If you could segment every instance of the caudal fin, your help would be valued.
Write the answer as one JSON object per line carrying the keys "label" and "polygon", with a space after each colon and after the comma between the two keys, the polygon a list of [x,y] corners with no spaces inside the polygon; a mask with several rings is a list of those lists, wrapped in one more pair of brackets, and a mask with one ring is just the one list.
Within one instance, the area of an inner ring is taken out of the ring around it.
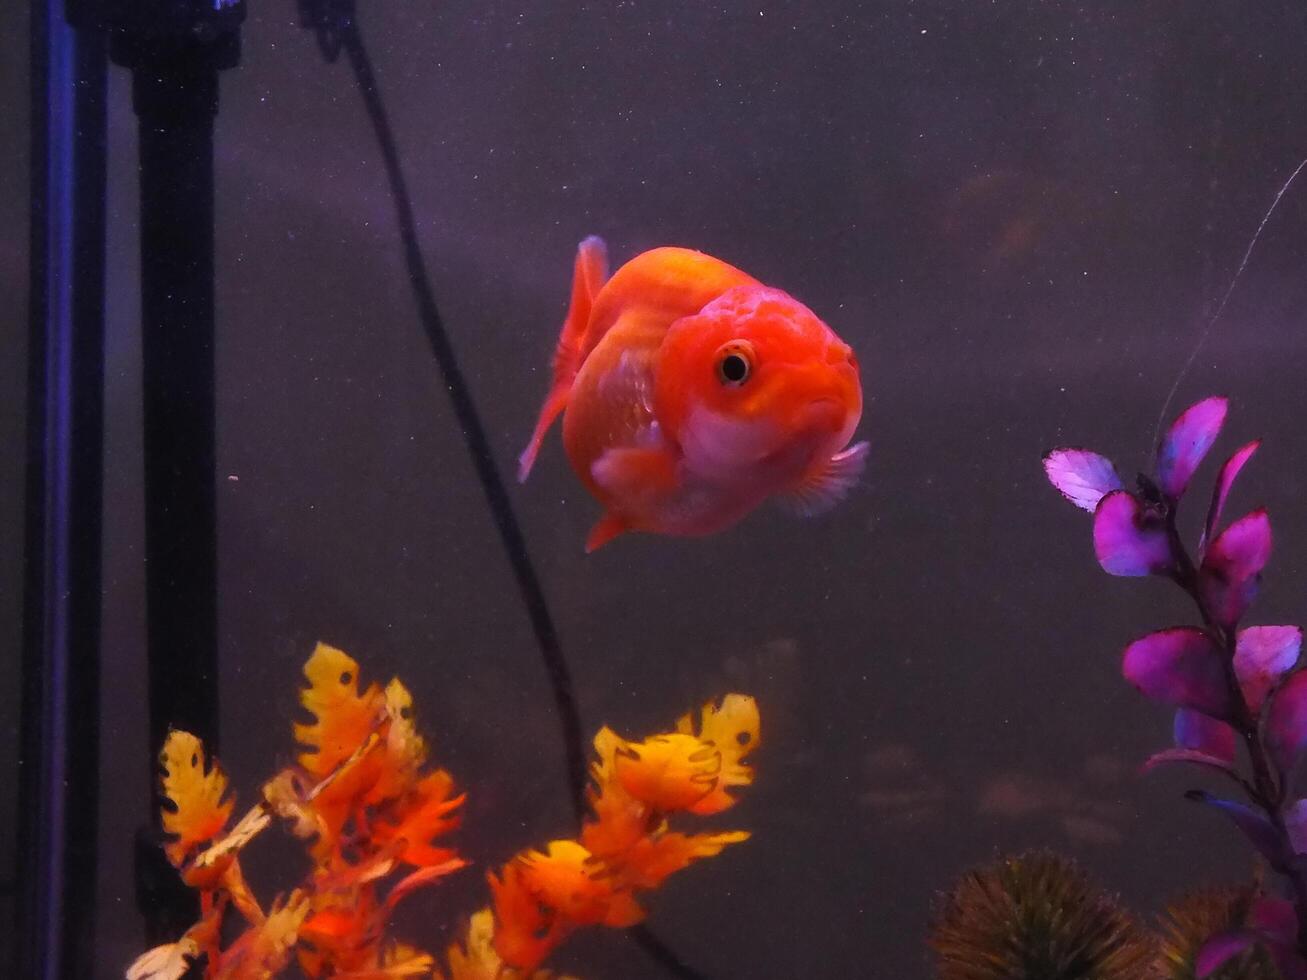
{"label": "caudal fin", "polygon": [[570,305],[562,327],[553,360],[553,380],[529,443],[519,457],[518,480],[523,483],[527,479],[544,438],[553,422],[567,405],[573,381],[583,361],[584,342],[594,299],[607,278],[607,252],[605,242],[598,236],[589,236],[580,243],[576,255]]}

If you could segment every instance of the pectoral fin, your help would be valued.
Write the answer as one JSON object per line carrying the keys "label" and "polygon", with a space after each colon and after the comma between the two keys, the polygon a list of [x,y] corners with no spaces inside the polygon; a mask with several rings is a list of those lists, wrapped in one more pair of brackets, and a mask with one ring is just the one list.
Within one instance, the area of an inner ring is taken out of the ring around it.
{"label": "pectoral fin", "polygon": [[607,512],[590,531],[585,544],[585,551],[588,555],[629,529],[627,523],[620,517],[612,512]]}
{"label": "pectoral fin", "polygon": [[829,510],[845,497],[858,480],[864,467],[869,448],[868,442],[860,442],[834,455],[823,463],[813,467],[798,486],[792,489],[781,498],[783,504],[794,513],[807,517],[813,516]]}
{"label": "pectoral fin", "polygon": [[620,501],[634,501],[669,492],[677,486],[677,460],[663,445],[651,447],[635,447],[611,448],[602,453],[591,466],[591,474],[598,486],[610,497]]}
{"label": "pectoral fin", "polygon": [[[674,491],[678,485],[678,459],[664,446],[660,444],[653,447],[629,447],[608,449],[591,465],[591,474],[603,497],[632,514],[646,514],[656,509],[658,499]],[[610,509],[591,531],[586,543],[586,552],[592,552],[618,535],[634,528],[631,520]]]}

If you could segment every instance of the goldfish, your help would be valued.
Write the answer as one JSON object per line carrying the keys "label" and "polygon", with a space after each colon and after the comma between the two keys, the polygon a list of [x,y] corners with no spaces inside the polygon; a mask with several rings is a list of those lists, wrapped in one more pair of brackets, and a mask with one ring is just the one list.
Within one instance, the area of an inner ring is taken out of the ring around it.
{"label": "goldfish", "polygon": [[862,414],[859,363],[851,348],[804,304],[717,258],[685,247],[658,247],[635,256],[609,277],[606,244],[594,235],[577,246],[570,302],[553,357],[553,381],[528,444],[519,458],[518,482],[527,480],[547,432],[561,413],[564,449],[580,481],[605,509],[584,545],[590,553],[623,533],[636,531],[676,536],[706,536],[733,526],[769,498],[783,498],[797,514],[812,515],[833,507],[858,481],[869,447],[865,441],[849,446]]}

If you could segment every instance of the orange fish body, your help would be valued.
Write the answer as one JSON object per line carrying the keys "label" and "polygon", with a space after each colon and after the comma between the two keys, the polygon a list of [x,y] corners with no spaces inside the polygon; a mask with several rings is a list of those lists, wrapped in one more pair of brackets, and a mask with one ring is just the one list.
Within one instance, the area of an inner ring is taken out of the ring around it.
{"label": "orange fish body", "polygon": [[608,278],[605,243],[591,236],[578,247],[570,306],[554,358],[554,382],[532,437],[519,462],[519,480],[525,481],[551,422],[564,410],[564,446],[578,477],[607,510],[586,541],[590,552],[626,530],[688,536],[707,535],[732,525],[770,496],[785,495],[799,512],[816,513],[834,504],[856,481],[866,455],[866,442],[846,448],[862,412],[858,364],[851,350],[803,304],[715,258],[686,248],[663,247],[641,253]]}

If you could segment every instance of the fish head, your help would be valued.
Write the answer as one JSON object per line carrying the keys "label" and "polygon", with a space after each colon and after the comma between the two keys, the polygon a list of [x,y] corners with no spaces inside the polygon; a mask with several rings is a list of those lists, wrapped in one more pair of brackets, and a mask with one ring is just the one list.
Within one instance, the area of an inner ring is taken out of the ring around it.
{"label": "fish head", "polygon": [[829,457],[847,445],[861,417],[862,399],[858,361],[851,348],[808,308],[782,291],[753,284],[730,289],[694,314],[673,322],[659,350],[655,373],[654,410],[665,432],[680,445],[687,467],[718,482],[785,483],[806,470],[815,459]]}

